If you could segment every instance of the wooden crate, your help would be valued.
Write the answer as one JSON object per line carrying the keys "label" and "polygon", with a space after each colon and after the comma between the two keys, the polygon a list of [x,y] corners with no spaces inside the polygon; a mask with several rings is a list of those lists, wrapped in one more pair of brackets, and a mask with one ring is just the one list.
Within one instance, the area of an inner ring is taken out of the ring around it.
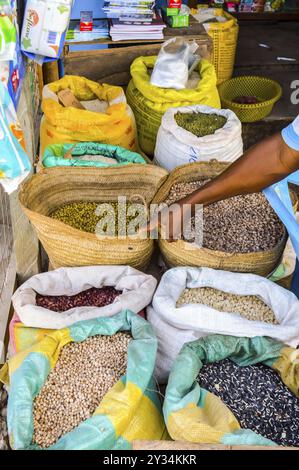
{"label": "wooden crate", "polygon": [[173,441],[133,441],[133,450],[159,451],[164,450],[168,450],[172,451],[176,450],[199,451],[206,451],[223,450],[227,451],[242,450],[281,450],[299,450],[299,448],[295,447],[288,447],[276,446],[275,448],[266,446],[249,446],[245,445],[235,446],[216,444],[201,444],[185,442]]}

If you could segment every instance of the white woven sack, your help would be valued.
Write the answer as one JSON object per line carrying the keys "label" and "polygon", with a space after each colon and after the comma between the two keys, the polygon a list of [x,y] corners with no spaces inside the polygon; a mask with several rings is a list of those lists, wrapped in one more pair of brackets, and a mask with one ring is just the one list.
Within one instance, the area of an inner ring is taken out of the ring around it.
{"label": "white woven sack", "polygon": [[[154,277],[127,266],[94,266],[90,267],[60,268],[56,270],[36,275],[32,277],[17,289],[12,299],[13,306],[22,323],[29,327],[52,329],[59,329],[67,327],[79,321],[106,316],[111,316],[127,309],[137,313],[150,304],[157,282]],[[36,294],[57,296],[62,295],[74,295],[93,287],[100,288],[106,286],[112,286],[123,292],[113,303],[104,307],[78,307],[62,312],[55,312],[36,305]]]}
{"label": "white woven sack", "polygon": [[[243,153],[242,128],[241,123],[237,117],[232,111],[225,109],[217,109],[207,106],[199,105],[185,107],[171,108],[164,114],[158,133],[155,150],[155,163],[170,171],[178,166],[199,161],[209,161],[214,159],[226,162],[232,162],[239,158]],[[174,117],[177,112],[187,113],[198,112],[212,114],[216,113],[227,118],[227,123],[213,134],[202,137],[198,137],[182,128],[177,125]]]}
{"label": "white woven sack", "polygon": [[[162,383],[166,381],[174,360],[184,344],[210,334],[219,334],[246,337],[265,336],[273,338],[293,347],[297,347],[299,343],[299,301],[293,293],[262,277],[251,274],[241,274],[207,268],[199,268],[180,267],[171,269],[164,274],[153,298],[152,305],[147,308],[147,319],[152,325],[158,338],[158,352],[156,368],[157,379]],[[176,309],[176,303],[185,288],[196,288],[199,287],[210,287],[233,294],[246,295],[256,295],[261,299],[272,309],[279,324],[275,325],[258,321],[250,321],[238,314],[221,312],[201,304],[188,304]]]}

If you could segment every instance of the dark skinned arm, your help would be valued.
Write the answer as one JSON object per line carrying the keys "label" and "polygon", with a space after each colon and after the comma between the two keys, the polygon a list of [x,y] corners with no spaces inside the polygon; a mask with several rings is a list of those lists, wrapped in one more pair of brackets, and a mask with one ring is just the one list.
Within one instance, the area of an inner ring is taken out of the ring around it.
{"label": "dark skinned arm", "polygon": [[[208,183],[202,188],[194,192],[185,198],[177,202],[176,209],[169,213],[169,238],[172,240],[179,238],[182,231],[183,217],[183,209],[184,204],[191,204],[193,213],[195,209],[196,204],[208,205],[237,195],[258,192],[267,187],[281,180],[291,173],[299,169],[299,152],[287,146],[280,133],[267,138],[250,149],[224,172],[212,181]],[[161,217],[154,221],[153,220],[147,229],[151,230],[161,223]],[[164,215],[167,210],[164,209]]]}

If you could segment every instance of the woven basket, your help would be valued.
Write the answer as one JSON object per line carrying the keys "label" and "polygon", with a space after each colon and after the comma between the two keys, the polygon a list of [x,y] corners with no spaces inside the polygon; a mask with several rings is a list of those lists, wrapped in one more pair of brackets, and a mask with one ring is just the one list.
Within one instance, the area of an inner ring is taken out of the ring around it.
{"label": "woven basket", "polygon": [[55,268],[64,266],[105,265],[129,265],[139,269],[143,268],[149,263],[154,245],[153,240],[147,239],[130,238],[120,239],[113,237],[101,240],[94,234],[81,231],[50,217],[51,213],[63,204],[79,201],[89,201],[110,202],[117,201],[117,197],[121,195],[129,197],[141,195],[148,205],[150,203],[158,189],[167,177],[167,172],[161,168],[150,165],[143,165],[136,164],[123,167],[102,169],[96,168],[70,168],[66,169],[56,168],[43,169],[24,183],[21,188],[19,198],[23,209],[37,231],[38,236],[48,255],[51,265]]}
{"label": "woven basket", "polygon": [[[274,105],[280,98],[282,94],[282,87],[275,81],[265,77],[253,76],[240,76],[228,80],[220,85],[218,89],[221,101],[222,107],[232,110],[242,122],[254,122],[263,119],[271,113]],[[255,96],[261,101],[254,104],[244,104],[236,103],[232,100],[239,96]]]}
{"label": "woven basket", "polygon": [[[268,251],[240,254],[242,253],[228,253],[220,251],[216,251],[205,248],[197,248],[193,245],[182,240],[178,240],[171,243],[163,239],[159,240],[160,249],[167,265],[171,267],[182,266],[211,267],[209,268],[219,269],[236,272],[244,272],[258,274],[264,276],[269,275],[275,268],[279,262],[283,253],[287,238],[287,232],[277,245],[276,247]],[[172,186],[176,183],[183,182],[189,182],[201,179],[213,178],[223,172],[229,165],[228,163],[218,162],[198,162],[178,167],[172,172],[165,183],[156,194],[153,203],[160,203],[164,201],[168,195]]]}

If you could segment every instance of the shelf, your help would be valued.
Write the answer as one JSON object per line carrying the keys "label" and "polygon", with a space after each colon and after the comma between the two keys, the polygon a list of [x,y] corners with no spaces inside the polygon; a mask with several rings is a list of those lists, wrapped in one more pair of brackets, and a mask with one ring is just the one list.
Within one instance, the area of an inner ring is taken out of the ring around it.
{"label": "shelf", "polygon": [[299,21],[299,10],[292,12],[279,12],[275,13],[275,12],[254,13],[246,12],[232,13],[232,15],[236,17],[240,21],[254,21],[252,20],[259,21],[273,22],[280,21]]}

